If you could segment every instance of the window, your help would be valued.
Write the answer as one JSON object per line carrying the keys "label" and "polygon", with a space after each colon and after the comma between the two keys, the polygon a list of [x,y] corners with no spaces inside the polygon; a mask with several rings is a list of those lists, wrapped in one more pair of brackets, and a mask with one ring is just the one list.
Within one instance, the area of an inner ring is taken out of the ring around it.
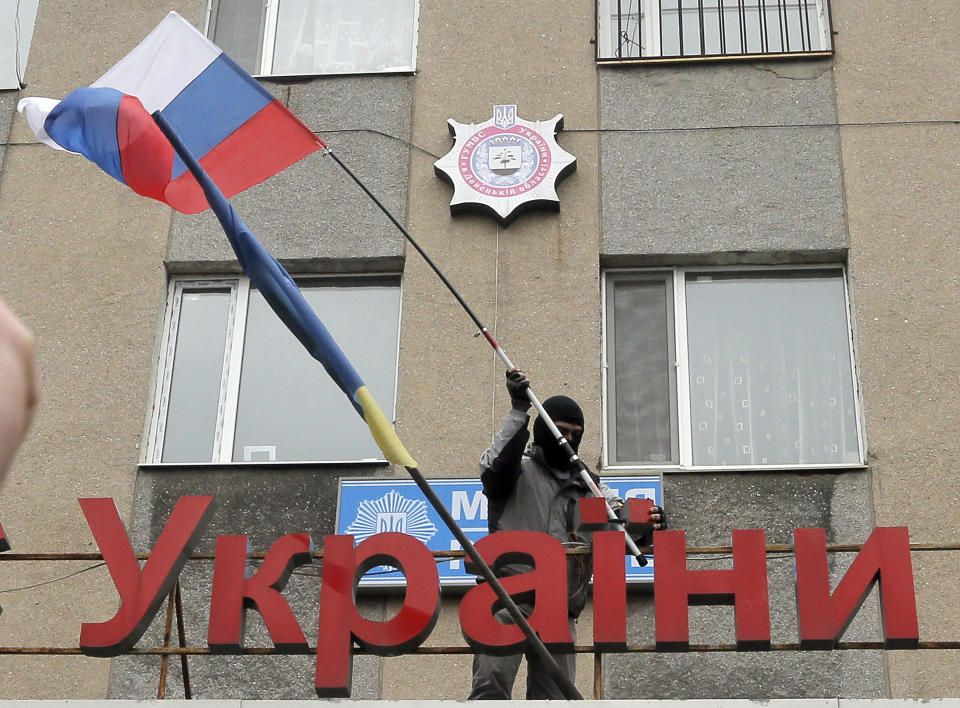
{"label": "window", "polygon": [[414,70],[418,5],[416,0],[216,0],[211,6],[208,24],[208,36],[250,74],[275,76],[286,75],[363,73],[372,72],[409,72]]}
{"label": "window", "polygon": [[598,0],[598,56],[599,60],[660,59],[680,57],[710,57],[828,53],[832,50],[827,0]]}
{"label": "window", "polygon": [[799,466],[860,466],[863,459],[844,271],[839,267],[726,270],[686,269],[608,272],[605,279],[605,461],[610,466],[649,466],[765,468]]}
{"label": "window", "polygon": [[[316,462],[382,460],[382,455],[370,435],[369,429],[319,363],[310,356],[245,278],[204,280],[174,279],[170,286],[156,402],[146,463]],[[302,292],[361,376],[388,417],[394,409],[400,302],[399,277],[392,276],[298,279]]]}
{"label": "window", "polygon": [[24,85],[24,75],[38,7],[39,0],[0,0],[0,89],[21,89]]}

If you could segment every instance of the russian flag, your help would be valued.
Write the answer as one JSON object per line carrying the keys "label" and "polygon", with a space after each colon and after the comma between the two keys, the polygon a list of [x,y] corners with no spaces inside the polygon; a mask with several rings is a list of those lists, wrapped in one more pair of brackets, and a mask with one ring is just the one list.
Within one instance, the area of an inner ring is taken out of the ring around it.
{"label": "russian flag", "polygon": [[197,213],[209,207],[203,190],[156,125],[150,114],[160,112],[227,198],[263,181],[325,145],[290,110],[177,13],[172,12],[129,54],[89,87],[76,90],[61,101],[41,98],[24,98],[18,105],[38,139],[52,147],[80,153],[138,193],[166,203],[183,213]]}

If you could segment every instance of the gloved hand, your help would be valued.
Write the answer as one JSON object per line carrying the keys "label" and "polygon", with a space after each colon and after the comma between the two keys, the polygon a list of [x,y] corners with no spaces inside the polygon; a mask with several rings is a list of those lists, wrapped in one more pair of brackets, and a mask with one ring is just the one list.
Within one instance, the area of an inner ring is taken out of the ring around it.
{"label": "gloved hand", "polygon": [[653,530],[665,530],[668,528],[666,512],[662,506],[654,506],[650,508],[649,515],[650,520],[653,525]]}
{"label": "gloved hand", "polygon": [[630,519],[629,504],[625,504],[615,510],[619,518],[624,522],[629,533],[639,545],[651,545],[653,541],[653,531],[668,529],[665,511],[663,507],[654,505],[649,507],[645,519]]}
{"label": "gloved hand", "polygon": [[518,369],[511,369],[506,371],[506,385],[511,401],[512,408],[519,411],[525,412],[529,410],[531,404],[526,392],[529,387],[530,383],[525,373]]}

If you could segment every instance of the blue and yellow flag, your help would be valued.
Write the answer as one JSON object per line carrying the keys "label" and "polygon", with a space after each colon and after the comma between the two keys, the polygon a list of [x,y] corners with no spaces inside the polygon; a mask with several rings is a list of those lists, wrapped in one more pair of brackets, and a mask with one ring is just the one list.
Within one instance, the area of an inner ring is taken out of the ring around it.
{"label": "blue and yellow flag", "polygon": [[364,418],[377,444],[388,461],[407,467],[417,467],[417,463],[408,453],[394,431],[392,425],[373,398],[359,375],[305,299],[289,274],[263,246],[252,233],[217,186],[183,144],[161,114],[154,114],[155,119],[201,187],[212,210],[220,222],[244,272],[278,316],[312,356],[322,364],[330,376],[347,396],[356,411]]}

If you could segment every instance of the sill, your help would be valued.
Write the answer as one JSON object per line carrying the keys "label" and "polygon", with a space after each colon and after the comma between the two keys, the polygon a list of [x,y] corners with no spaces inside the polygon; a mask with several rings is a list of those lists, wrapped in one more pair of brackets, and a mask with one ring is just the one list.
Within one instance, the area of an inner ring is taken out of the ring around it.
{"label": "sill", "polygon": [[797,465],[745,465],[739,466],[729,465],[695,466],[638,464],[634,465],[605,465],[601,470],[602,475],[654,474],[713,473],[741,473],[745,472],[776,473],[784,472],[799,473],[821,473],[859,471],[867,470],[868,466],[864,463],[838,463],[834,464]]}
{"label": "sill", "polygon": [[415,66],[412,68],[394,69],[371,71],[333,72],[322,72],[295,74],[260,74],[254,75],[254,79],[261,80],[274,81],[280,83],[291,83],[317,79],[332,78],[348,78],[364,76],[413,76],[416,72]]}
{"label": "sill", "polygon": [[684,56],[619,58],[613,57],[597,57],[596,62],[602,66],[614,66],[644,64],[650,64],[711,63],[731,61],[771,61],[804,59],[813,60],[829,58],[833,56],[833,49],[810,52],[778,53],[769,53],[714,55],[690,55]]}
{"label": "sill", "polygon": [[387,460],[370,458],[372,459],[337,461],[261,461],[239,462],[176,462],[156,463],[140,462],[137,466],[138,470],[153,471],[192,469],[208,469],[212,470],[235,469],[258,469],[271,468],[275,469],[290,468],[321,467],[353,467],[368,466],[387,467],[391,464]]}

